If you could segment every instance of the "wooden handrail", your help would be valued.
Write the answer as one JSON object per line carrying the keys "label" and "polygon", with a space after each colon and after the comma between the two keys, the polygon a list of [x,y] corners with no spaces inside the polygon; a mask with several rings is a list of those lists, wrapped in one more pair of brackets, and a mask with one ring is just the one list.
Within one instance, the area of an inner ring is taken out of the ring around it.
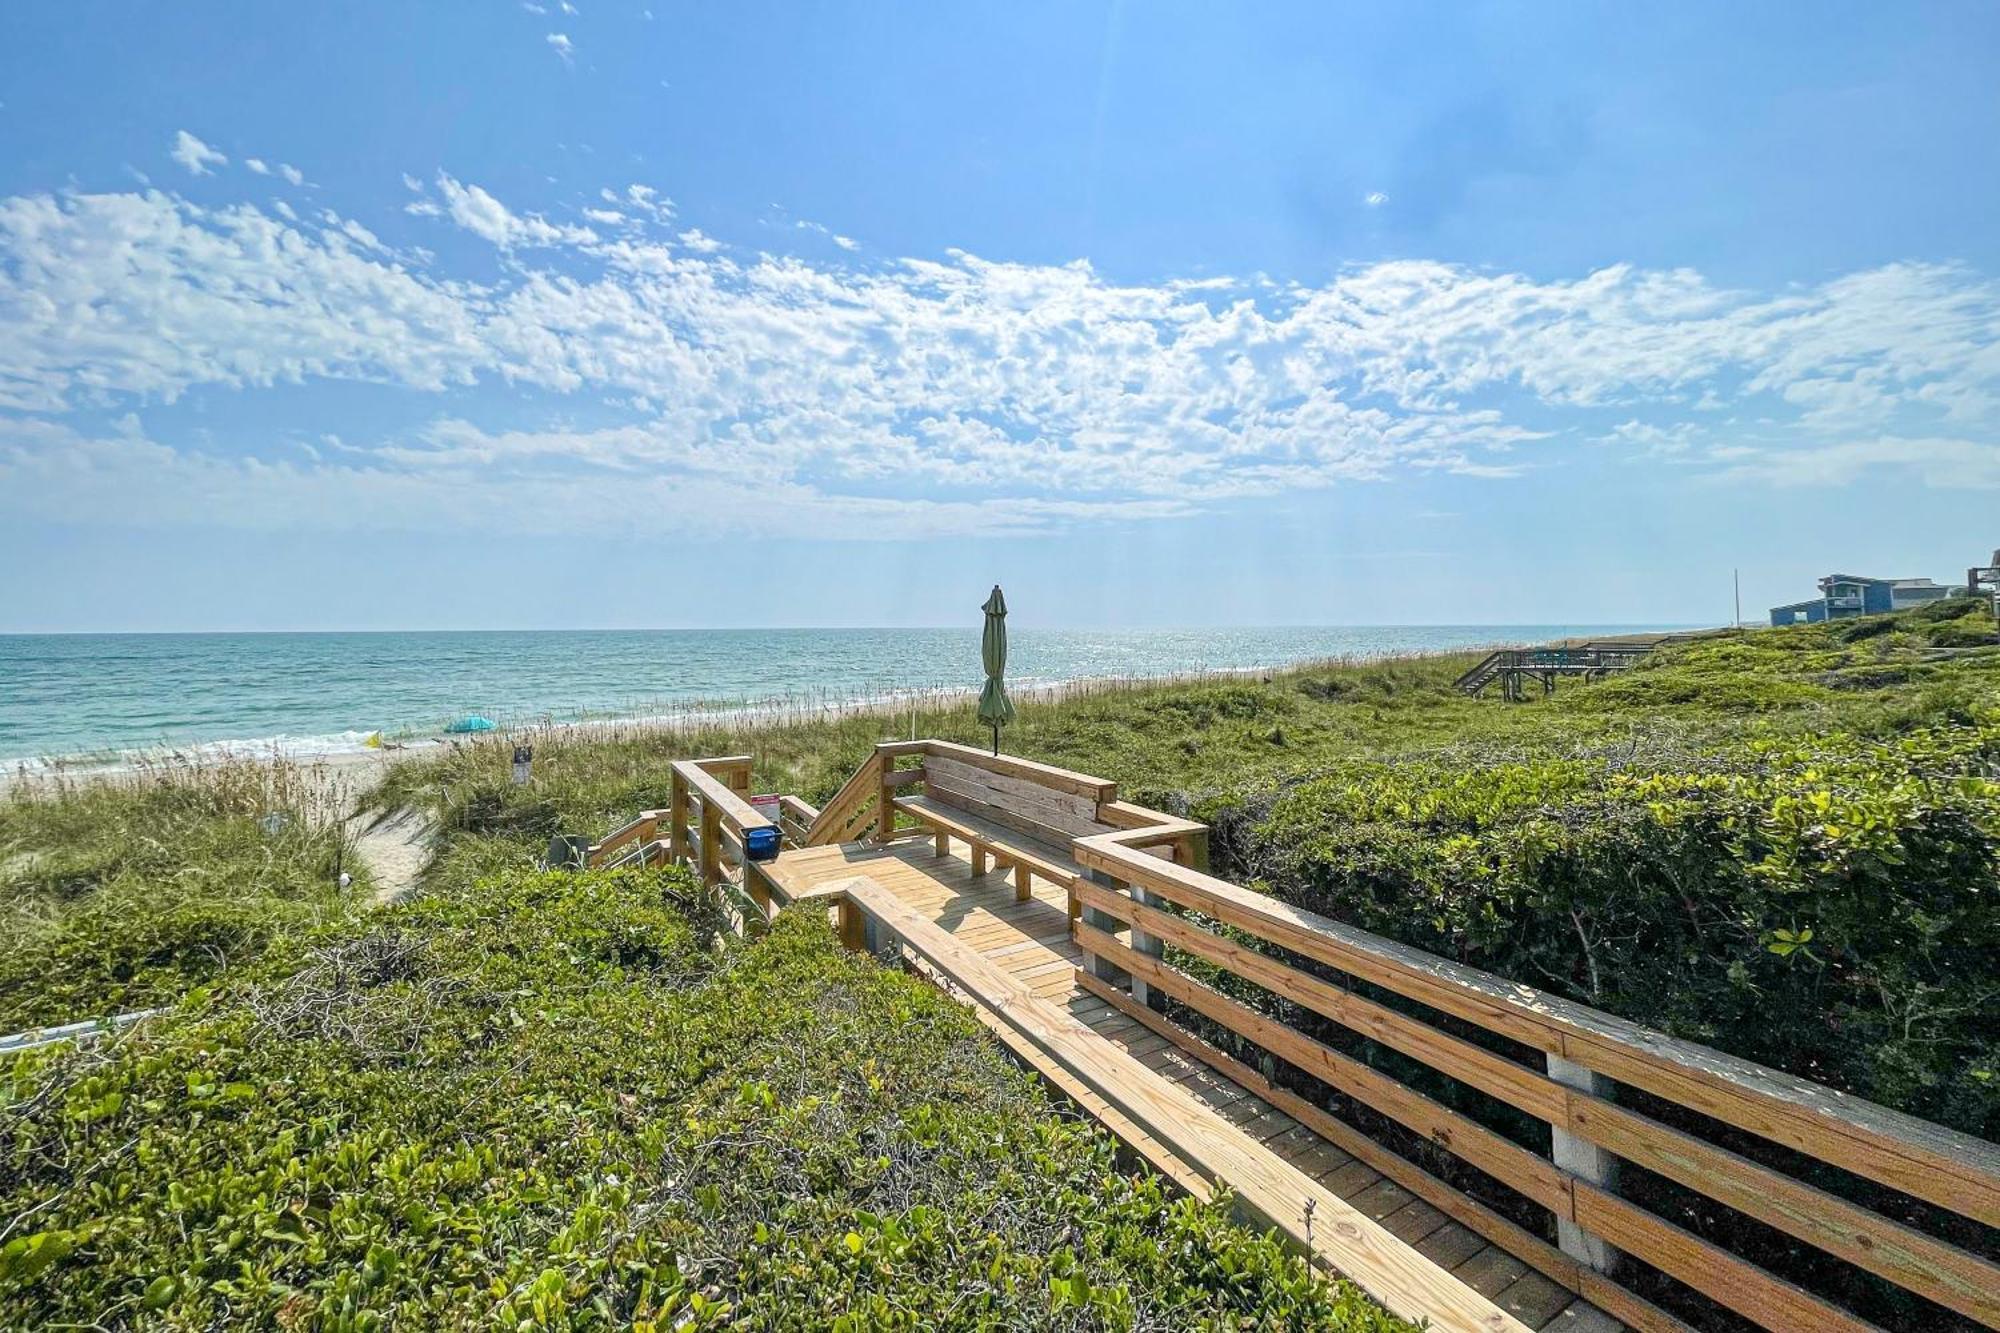
{"label": "wooden handrail", "polygon": [[1078,884],[1078,900],[1111,921],[1074,929],[1082,949],[1453,1151],[1523,1195],[1769,1327],[1868,1328],[1865,1322],[1569,1172],[1112,936],[1104,927],[1125,926],[1214,964],[1570,1134],[1673,1180],[1947,1308],[2000,1327],[2000,1266],[1916,1230],[1293,967],[1157,906],[1163,900],[1518,1042],[1992,1226],[2000,1193],[2000,1149],[1977,1139],[1404,946],[1137,850],[1143,830],[1081,838],[1073,851],[1080,865],[1149,894],[1148,902],[1101,884]]}
{"label": "wooden handrail", "polygon": [[704,766],[705,761],[677,761],[670,767],[686,783],[690,793],[716,809],[721,818],[739,833],[749,829],[773,827],[771,820],[719,779]]}
{"label": "wooden handrail", "polygon": [[610,833],[600,842],[590,845],[587,851],[587,864],[594,867],[602,864],[607,855],[631,843],[649,841],[654,835],[659,821],[665,817],[667,812],[662,810],[649,810],[642,812],[631,821]]}
{"label": "wooden handrail", "polygon": [[809,827],[806,845],[817,846],[844,840],[843,836],[868,799],[879,796],[880,776],[884,762],[882,750],[879,746],[822,808]]}

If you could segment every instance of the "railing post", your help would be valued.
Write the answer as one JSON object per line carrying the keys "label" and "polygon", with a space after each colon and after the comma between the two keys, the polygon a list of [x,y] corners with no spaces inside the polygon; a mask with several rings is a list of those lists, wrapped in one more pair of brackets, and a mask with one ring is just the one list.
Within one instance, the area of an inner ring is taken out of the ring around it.
{"label": "railing post", "polygon": [[[1618,1159],[1612,1153],[1558,1126],[1552,1126],[1551,1157],[1556,1166],[1608,1192],[1616,1193],[1618,1182]],[[1559,1249],[1597,1273],[1609,1275],[1616,1271],[1620,1256],[1617,1248],[1567,1218],[1557,1217]],[[1550,1051],[1545,1058],[1550,1080],[1608,1100],[1614,1087],[1606,1077]]]}
{"label": "railing post", "polygon": [[705,797],[701,800],[700,849],[700,873],[702,884],[708,886],[718,883],[722,878],[720,862],[720,811]]}
{"label": "railing post", "polygon": [[689,850],[686,831],[687,809],[687,783],[678,771],[673,771],[670,777],[669,822],[670,863],[679,866],[687,863]]}
{"label": "railing post", "polygon": [[897,788],[892,783],[893,769],[893,759],[882,756],[878,749],[876,762],[878,766],[878,807],[875,837],[878,842],[886,842],[893,836],[896,814],[894,803]]}
{"label": "railing post", "polygon": [[[1157,958],[1163,956],[1164,946],[1160,939],[1140,929],[1135,924],[1130,934],[1130,947],[1134,952]],[[1164,900],[1135,883],[1128,887],[1134,901],[1141,905],[1164,909],[1169,905]],[[1144,980],[1134,976],[1130,983],[1131,994],[1138,1003],[1150,1007],[1150,988]]]}
{"label": "railing post", "polygon": [[[1141,984],[1131,979],[1127,973],[1102,957],[1092,953],[1089,957],[1089,968],[1093,976],[1112,985],[1131,984],[1136,992]],[[1123,924],[1096,908],[1085,905],[1079,915],[1085,924],[1107,932],[1117,932]],[[1100,870],[1086,869],[1083,876],[1091,882],[1116,892],[1124,889],[1124,884],[1108,873]]]}

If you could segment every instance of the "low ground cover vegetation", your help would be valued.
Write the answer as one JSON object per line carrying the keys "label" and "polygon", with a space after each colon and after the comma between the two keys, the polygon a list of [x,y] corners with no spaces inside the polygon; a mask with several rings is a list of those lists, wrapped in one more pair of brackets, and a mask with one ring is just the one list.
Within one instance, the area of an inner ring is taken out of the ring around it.
{"label": "low ground cover vegetation", "polygon": [[821,916],[790,913],[754,943],[723,938],[721,913],[684,872],[553,874],[479,864],[468,853],[414,901],[277,944],[255,965],[114,1044],[45,1049],[0,1067],[0,1326],[383,1328],[1322,1328],[1381,1331],[1404,1328],[1355,1292],[1230,1221],[1227,1208],[1170,1196],[1154,1178],[1123,1173],[1099,1131],[1055,1109],[1037,1083],[1008,1063],[970,1014],[921,982],[841,951]]}

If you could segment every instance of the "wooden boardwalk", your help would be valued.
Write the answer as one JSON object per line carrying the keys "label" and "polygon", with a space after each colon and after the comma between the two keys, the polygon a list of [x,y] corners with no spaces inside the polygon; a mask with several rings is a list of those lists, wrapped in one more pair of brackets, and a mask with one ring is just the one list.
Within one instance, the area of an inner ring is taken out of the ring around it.
{"label": "wooden boardwalk", "polygon": [[[1124,1006],[1116,1005],[1077,971],[1083,955],[1071,936],[1067,887],[1035,875],[1027,900],[1017,902],[1014,882],[1004,871],[973,877],[969,846],[952,840],[941,857],[927,835],[876,846],[851,843],[787,850],[778,861],[757,867],[781,901],[805,898],[862,875],[1029,991],[1034,1000],[1081,1022],[1111,1047],[1161,1076],[1190,1101],[1215,1113],[1529,1329],[1613,1333],[1623,1325],[1333,1144],[1268,1101],[1211,1069]],[[973,1009],[1020,1056],[1157,1169],[1203,1198],[1210,1192],[1205,1174],[976,1004]],[[949,990],[952,978],[926,967]]]}

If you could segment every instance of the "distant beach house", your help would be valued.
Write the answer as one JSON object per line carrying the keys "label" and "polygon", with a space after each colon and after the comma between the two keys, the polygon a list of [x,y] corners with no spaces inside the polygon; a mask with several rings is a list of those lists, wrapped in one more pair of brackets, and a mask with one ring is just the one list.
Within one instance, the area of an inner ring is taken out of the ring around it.
{"label": "distant beach house", "polygon": [[1887,579],[1836,573],[1819,578],[1820,597],[1771,608],[1771,625],[1778,626],[1885,613],[1917,606],[1952,595],[1955,589],[1926,578]]}

